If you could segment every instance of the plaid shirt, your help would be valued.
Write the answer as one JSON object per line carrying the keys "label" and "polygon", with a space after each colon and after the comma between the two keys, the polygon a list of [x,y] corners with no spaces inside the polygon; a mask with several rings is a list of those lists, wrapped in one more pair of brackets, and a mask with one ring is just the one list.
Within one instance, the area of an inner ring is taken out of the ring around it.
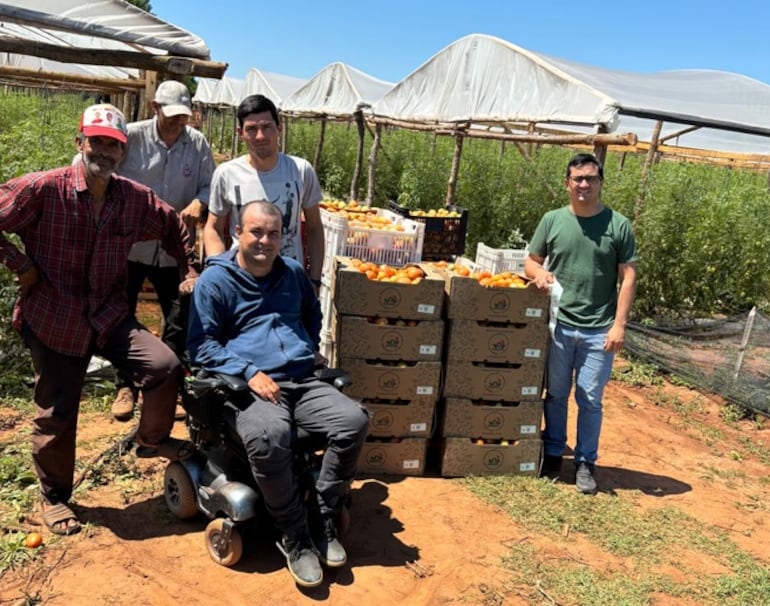
{"label": "plaid shirt", "polygon": [[125,178],[113,176],[107,189],[103,208],[97,222],[81,164],[22,176],[0,185],[0,232],[17,233],[24,244],[25,252],[20,251],[0,233],[0,261],[18,275],[35,264],[41,279],[24,299],[17,300],[13,316],[13,325],[20,332],[23,320],[46,346],[60,353],[81,357],[88,355],[94,340],[97,347],[104,345],[111,331],[129,315],[126,293],[127,283],[127,258],[132,245],[137,241],[159,239],[165,249],[179,260],[180,275],[196,275],[192,268],[193,254],[187,230],[174,210],[146,187]]}

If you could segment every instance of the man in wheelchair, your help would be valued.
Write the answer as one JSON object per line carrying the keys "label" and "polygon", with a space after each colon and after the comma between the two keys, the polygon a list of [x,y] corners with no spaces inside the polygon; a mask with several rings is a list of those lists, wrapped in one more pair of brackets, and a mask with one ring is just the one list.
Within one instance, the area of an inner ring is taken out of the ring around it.
{"label": "man in wheelchair", "polygon": [[[299,586],[314,587],[323,581],[322,562],[331,567],[344,566],[348,557],[337,535],[336,521],[345,502],[368,427],[368,416],[361,406],[331,385],[315,377],[322,314],[312,286],[301,264],[280,254],[282,218],[279,210],[267,201],[249,202],[241,209],[237,229],[239,247],[212,258],[195,286],[189,319],[188,348],[192,363],[210,372],[239,376],[246,380],[252,396],[246,405],[232,405],[236,428],[246,450],[250,466],[268,512],[283,535],[278,546],[286,558],[289,571]],[[297,428],[326,437],[326,446],[316,487],[318,516],[308,516],[293,465],[292,443]]]}

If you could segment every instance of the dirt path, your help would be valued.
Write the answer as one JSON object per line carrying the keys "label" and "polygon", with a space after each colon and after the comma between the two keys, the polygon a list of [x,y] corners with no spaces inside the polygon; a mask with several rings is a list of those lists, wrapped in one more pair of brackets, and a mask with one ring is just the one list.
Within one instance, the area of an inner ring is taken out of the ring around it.
{"label": "dirt path", "polygon": [[[602,555],[598,547],[583,539],[558,544],[527,532],[502,513],[474,498],[459,481],[436,478],[361,478],[354,484],[351,528],[346,542],[351,565],[327,576],[327,582],[316,590],[301,593],[291,580],[277,551],[266,536],[245,537],[245,556],[233,570],[216,565],[206,553],[203,536],[205,518],[180,523],[168,512],[161,492],[163,463],[129,459],[146,478],[141,481],[121,478],[78,495],[78,513],[89,525],[86,531],[52,546],[32,579],[10,576],[0,589],[0,603],[14,603],[27,586],[51,605],[149,604],[159,606],[184,603],[190,606],[220,604],[298,604],[311,603],[364,606],[396,603],[415,606],[456,603],[493,605],[526,603],[507,583],[500,559],[514,542],[526,540],[542,550],[571,550],[587,560]],[[725,529],[739,546],[757,556],[766,558],[766,545],[770,544],[767,467],[746,452],[744,439],[770,449],[770,429],[725,426],[718,414],[720,402],[679,387],[633,389],[613,381],[608,388],[599,469],[601,490],[621,496],[641,493],[641,507],[674,506],[704,522]],[[129,428],[110,420],[106,413],[92,413],[82,418],[80,440],[96,451]],[[686,415],[658,403],[676,400]],[[180,422],[177,433],[185,431]]]}

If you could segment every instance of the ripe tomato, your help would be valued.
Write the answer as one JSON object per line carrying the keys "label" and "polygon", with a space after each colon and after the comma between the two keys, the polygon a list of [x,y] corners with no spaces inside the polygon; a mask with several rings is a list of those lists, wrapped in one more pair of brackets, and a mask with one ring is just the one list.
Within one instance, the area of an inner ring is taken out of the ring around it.
{"label": "ripe tomato", "polygon": [[39,547],[43,543],[43,538],[41,534],[37,532],[31,532],[26,535],[25,542],[26,547],[31,549]]}

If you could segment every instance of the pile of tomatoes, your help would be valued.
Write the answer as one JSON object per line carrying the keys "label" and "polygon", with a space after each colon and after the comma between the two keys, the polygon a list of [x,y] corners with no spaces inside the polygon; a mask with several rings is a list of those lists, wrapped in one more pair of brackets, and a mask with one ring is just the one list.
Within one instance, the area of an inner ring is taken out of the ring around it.
{"label": "pile of tomatoes", "polygon": [[474,271],[462,264],[451,263],[444,261],[440,261],[435,263],[437,267],[464,277],[469,277],[478,281],[481,286],[497,288],[523,288],[527,286],[527,282],[525,278],[518,274],[507,271],[493,274],[487,270]]}
{"label": "pile of tomatoes", "polygon": [[378,264],[371,262],[365,262],[355,258],[351,260],[351,265],[360,272],[365,274],[369,280],[382,281],[403,284],[419,284],[425,275],[424,271],[419,267],[415,265],[410,265],[400,268],[395,268],[386,264]]}

